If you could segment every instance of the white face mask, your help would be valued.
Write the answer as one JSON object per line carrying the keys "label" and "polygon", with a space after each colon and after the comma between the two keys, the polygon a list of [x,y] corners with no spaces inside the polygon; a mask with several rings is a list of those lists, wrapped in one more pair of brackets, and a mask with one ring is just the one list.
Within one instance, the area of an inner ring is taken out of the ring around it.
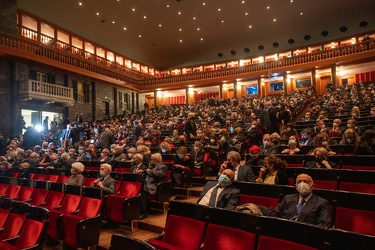
{"label": "white face mask", "polygon": [[311,187],[308,183],[302,182],[301,182],[297,184],[297,191],[302,195],[306,195],[310,193],[311,191]]}

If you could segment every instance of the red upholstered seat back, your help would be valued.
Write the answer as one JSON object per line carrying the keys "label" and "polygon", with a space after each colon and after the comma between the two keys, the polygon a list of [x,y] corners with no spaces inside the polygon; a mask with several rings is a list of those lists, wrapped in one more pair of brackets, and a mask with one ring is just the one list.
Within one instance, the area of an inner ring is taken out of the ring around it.
{"label": "red upholstered seat back", "polygon": [[267,250],[271,249],[286,250],[294,249],[305,250],[315,250],[318,248],[315,248],[308,246],[300,244],[294,242],[281,239],[273,238],[274,237],[265,236],[261,235],[259,238],[257,250]]}
{"label": "red upholstered seat back", "polygon": [[241,194],[239,198],[239,204],[253,203],[262,206],[275,208],[279,202],[279,199],[277,198],[267,197],[261,196],[249,195]]}
{"label": "red upholstered seat back", "polygon": [[77,210],[80,204],[82,197],[83,196],[71,194],[65,194],[65,195],[62,201],[59,211],[63,213],[69,213],[73,212]]}
{"label": "red upholstered seat back", "polygon": [[21,229],[26,218],[26,216],[24,215],[14,213],[10,213],[6,222],[5,223],[4,228],[0,235],[2,239],[7,239],[12,238],[18,235]]}
{"label": "red upholstered seat back", "polygon": [[202,173],[201,169],[195,168],[194,169],[193,175],[196,176],[201,176],[202,174]]}
{"label": "red upholstered seat back", "polygon": [[23,227],[19,238],[17,241],[15,246],[19,249],[23,249],[28,248],[33,246],[37,243],[39,238],[43,232],[44,222],[42,222],[30,219],[27,219]]}
{"label": "red upholstered seat back", "polygon": [[116,171],[114,172],[123,173],[129,173],[130,172],[130,168],[120,167],[119,168],[115,168]]}
{"label": "red upholstered seat back", "polygon": [[13,178],[17,178],[19,174],[19,172],[13,172],[12,177]]}
{"label": "red upholstered seat back", "polygon": [[88,218],[97,216],[101,211],[102,200],[100,199],[91,198],[87,197],[83,197],[80,207],[79,212],[78,210],[77,216],[84,218]]}
{"label": "red upholstered seat back", "polygon": [[342,167],[342,169],[360,170],[373,171],[375,170],[375,166],[371,166],[355,165],[345,165],[345,163]]}
{"label": "red upholstered seat back", "polygon": [[[340,190],[353,192],[357,192],[366,193],[375,194],[375,183],[371,184],[365,183],[359,183],[345,182],[341,182],[340,185]],[[314,182],[315,184],[315,181]]]}
{"label": "red upholstered seat back", "polygon": [[335,228],[342,229],[355,232],[364,234],[375,235],[375,211],[371,211],[361,210],[349,208],[337,207],[336,210]]}
{"label": "red upholstered seat back", "polygon": [[17,196],[16,201],[25,201],[29,200],[33,193],[34,189],[35,188],[24,186],[22,186],[18,194],[18,198]]}
{"label": "red upholstered seat back", "polygon": [[69,178],[69,176],[59,176],[58,181],[56,182],[61,183],[65,183]]}
{"label": "red upholstered seat back", "polygon": [[250,250],[254,249],[256,235],[252,233],[237,229],[214,224],[208,224],[203,250],[209,250],[213,249],[218,250]]}
{"label": "red upholstered seat back", "polygon": [[85,182],[84,186],[89,187],[93,186],[94,182],[98,179],[96,178],[85,178]]}
{"label": "red upholstered seat back", "polygon": [[43,208],[44,207],[48,209],[52,209],[55,208],[60,205],[61,202],[64,196],[64,193],[55,191],[49,191],[47,196],[45,200],[45,204],[43,204]]}
{"label": "red upholstered seat back", "polygon": [[31,179],[38,180],[45,180],[46,176],[46,174],[34,174],[33,178]]}
{"label": "red upholstered seat back", "polygon": [[167,181],[171,180],[172,172],[173,171],[169,170],[168,169],[166,177],[166,181]]}
{"label": "red upholstered seat back", "polygon": [[142,183],[140,182],[133,182],[123,181],[120,190],[119,195],[125,197],[125,198],[137,196],[141,193]]}
{"label": "red upholstered seat back", "polygon": [[10,212],[10,210],[8,209],[0,208],[0,228],[3,228],[4,225],[6,220],[7,219]]}
{"label": "red upholstered seat back", "polygon": [[40,189],[36,188],[35,189],[31,197],[31,199],[28,203],[32,205],[37,205],[42,204],[45,200],[48,194],[48,190],[44,189]]}
{"label": "red upholstered seat back", "polygon": [[10,185],[6,192],[6,193],[5,197],[11,199],[12,199],[16,198],[20,190],[21,186],[11,185]]}
{"label": "red upholstered seat back", "polygon": [[204,156],[204,160],[202,161],[206,162],[209,162],[210,158],[210,153],[209,152],[205,152]]}
{"label": "red upholstered seat back", "polygon": [[45,180],[45,181],[56,182],[57,182],[60,176],[59,175],[47,174]]}
{"label": "red upholstered seat back", "polygon": [[178,247],[182,249],[196,249],[202,244],[204,235],[205,226],[205,222],[185,217],[178,216],[170,214],[168,218],[167,224],[165,228],[165,233],[163,238],[163,242],[165,242],[174,246]]}
{"label": "red upholstered seat back", "polygon": [[9,184],[0,183],[0,195],[5,195],[6,192],[9,186]]}
{"label": "red upholstered seat back", "polygon": [[114,193],[118,193],[121,187],[122,183],[122,181],[116,181],[116,192]]}
{"label": "red upholstered seat back", "polygon": [[337,190],[337,181],[320,180],[318,180],[314,179],[314,188],[324,189]]}

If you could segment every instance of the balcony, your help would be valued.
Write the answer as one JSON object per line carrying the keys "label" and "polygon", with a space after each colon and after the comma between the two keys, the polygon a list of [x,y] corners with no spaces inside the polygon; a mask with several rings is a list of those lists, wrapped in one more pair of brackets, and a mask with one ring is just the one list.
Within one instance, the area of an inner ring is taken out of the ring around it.
{"label": "balcony", "polygon": [[25,82],[21,82],[19,86],[19,101],[42,100],[48,103],[62,103],[67,106],[70,105],[74,105],[73,90],[74,89],[70,88],[61,86],[33,80],[29,80]]}

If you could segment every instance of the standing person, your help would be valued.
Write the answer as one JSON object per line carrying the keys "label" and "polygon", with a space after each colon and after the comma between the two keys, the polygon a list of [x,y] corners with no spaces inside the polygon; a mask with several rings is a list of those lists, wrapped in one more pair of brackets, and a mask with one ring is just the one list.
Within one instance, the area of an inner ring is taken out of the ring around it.
{"label": "standing person", "polygon": [[134,123],[134,128],[135,126],[133,136],[134,136],[133,145],[136,145],[137,142],[139,137],[142,136],[142,127],[138,120],[135,120]]}
{"label": "standing person", "polygon": [[185,124],[185,125],[184,129],[188,140],[192,140],[195,139],[196,135],[196,131],[197,129],[195,121],[195,113],[192,112],[188,114],[188,118]]}
{"label": "standing person", "polygon": [[47,115],[43,121],[43,131],[44,133],[48,132],[49,128],[48,129],[49,122],[49,118]]}
{"label": "standing person", "polygon": [[284,103],[280,103],[280,109],[277,114],[277,117],[279,121],[280,127],[280,133],[286,129],[286,125],[290,122],[291,122],[291,112],[286,108],[286,104]]}
{"label": "standing person", "polygon": [[261,102],[259,105],[259,112],[260,124],[263,131],[263,134],[268,133],[270,126],[271,122],[270,121],[269,113],[267,109],[265,109],[264,103]]}
{"label": "standing person", "polygon": [[269,112],[270,126],[269,133],[271,134],[275,132],[279,133],[279,119],[277,117],[278,111],[279,113],[279,108],[277,107],[277,103],[273,102],[272,103],[270,109],[267,111]]}
{"label": "standing person", "polygon": [[22,134],[23,133],[23,129],[26,129],[26,123],[23,116],[19,116],[17,123],[16,132],[16,136],[18,136]]}
{"label": "standing person", "polygon": [[110,145],[114,144],[115,142],[113,134],[107,126],[104,131],[102,131],[97,142],[96,146],[102,148],[102,149],[107,148],[105,149],[110,149]]}

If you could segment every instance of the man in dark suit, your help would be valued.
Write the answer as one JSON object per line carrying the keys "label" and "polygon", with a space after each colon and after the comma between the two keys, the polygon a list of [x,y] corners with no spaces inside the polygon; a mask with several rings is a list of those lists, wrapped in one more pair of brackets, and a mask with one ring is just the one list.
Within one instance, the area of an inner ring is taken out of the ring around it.
{"label": "man in dark suit", "polygon": [[304,146],[314,146],[315,143],[313,138],[312,137],[312,131],[309,129],[305,129],[302,131],[302,135],[301,144]]}
{"label": "man in dark suit", "polygon": [[185,124],[184,130],[187,136],[188,140],[193,140],[196,136],[196,131],[197,129],[195,121],[195,112],[194,114],[193,112],[188,114],[188,118]]}
{"label": "man in dark suit", "polygon": [[203,205],[221,208],[229,210],[233,210],[237,207],[240,191],[232,185],[234,178],[234,173],[231,169],[226,169],[222,171],[222,172],[217,181],[211,181],[207,182],[203,189],[202,193],[197,203]]}
{"label": "man in dark suit", "polygon": [[278,147],[273,144],[271,140],[271,135],[269,134],[264,134],[263,137],[263,144],[260,148],[260,154],[266,155],[273,154],[277,154],[278,152]]}
{"label": "man in dark suit", "polygon": [[147,169],[147,165],[146,167],[142,162],[143,162],[143,155],[139,153],[135,153],[137,154],[134,154],[132,159],[134,164],[130,169],[130,173],[139,174],[144,174]]}
{"label": "man in dark suit", "polygon": [[305,174],[301,174],[297,176],[296,183],[296,189],[299,194],[295,194],[285,195],[281,203],[278,204],[275,210],[271,210],[268,214],[268,216],[272,216],[299,221],[300,222],[317,225],[328,229],[331,225],[331,218],[329,210],[329,202],[326,200],[318,196],[313,194],[313,180],[309,175]]}
{"label": "man in dark suit", "polygon": [[164,164],[162,162],[162,157],[160,153],[154,153],[156,154],[152,154],[150,162],[153,166],[145,171],[146,176],[146,180],[144,184],[144,190],[142,193],[141,199],[142,203],[142,210],[140,219],[146,218],[147,216],[147,208],[148,210],[147,198],[149,194],[154,195],[156,195],[157,191],[157,185],[162,182],[165,182],[168,170],[168,167]]}
{"label": "man in dark suit", "polygon": [[138,139],[142,134],[142,127],[140,123],[138,122],[140,121],[135,120],[134,123],[134,127],[135,125],[133,136],[134,136],[133,145],[136,145]]}
{"label": "man in dark suit", "polygon": [[105,163],[100,165],[100,178],[94,182],[93,187],[97,187],[102,189],[106,194],[111,194],[115,193],[116,189],[116,180],[111,177],[110,175],[112,168],[110,164]]}
{"label": "man in dark suit", "polygon": [[105,130],[101,133],[97,142],[96,146],[104,149],[105,148],[110,149],[110,145],[114,144],[115,142],[114,137],[113,139],[113,134],[110,130],[109,128],[105,128]]}
{"label": "man in dark suit", "polygon": [[230,151],[227,155],[227,160],[223,162],[223,163],[220,168],[219,173],[219,177],[225,169],[231,169],[234,173],[234,181],[243,182],[255,182],[254,175],[250,166],[245,165],[241,166],[240,163],[241,159],[241,155],[238,152],[234,151]]}

